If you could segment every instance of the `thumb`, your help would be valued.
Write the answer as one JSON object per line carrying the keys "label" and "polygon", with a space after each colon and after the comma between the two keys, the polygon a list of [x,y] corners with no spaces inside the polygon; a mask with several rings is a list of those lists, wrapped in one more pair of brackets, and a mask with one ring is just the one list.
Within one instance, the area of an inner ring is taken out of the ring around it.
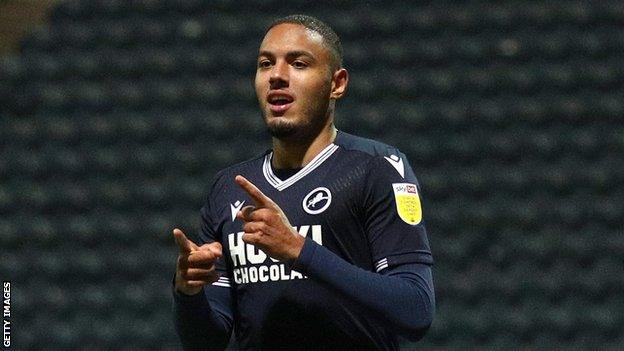
{"label": "thumb", "polygon": [[246,222],[247,222],[251,221],[250,216],[252,212],[256,209],[256,207],[252,205],[248,205],[248,206],[243,207],[237,214],[236,218],[240,219]]}
{"label": "thumb", "polygon": [[179,249],[179,253],[182,254],[188,254],[192,251],[197,249],[197,246],[186,237],[182,230],[175,228],[173,232],[174,237]]}
{"label": "thumb", "polygon": [[209,251],[213,253],[216,257],[221,257],[222,255],[222,245],[218,242],[216,241],[211,243],[202,245],[199,249],[200,250]]}

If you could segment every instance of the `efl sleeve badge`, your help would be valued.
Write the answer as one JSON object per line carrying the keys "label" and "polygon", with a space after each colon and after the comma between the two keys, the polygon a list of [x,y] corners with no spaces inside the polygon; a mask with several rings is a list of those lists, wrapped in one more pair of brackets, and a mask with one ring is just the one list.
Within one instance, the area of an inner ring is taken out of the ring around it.
{"label": "efl sleeve badge", "polygon": [[406,183],[392,183],[398,213],[399,217],[405,222],[411,225],[415,225],[421,222],[422,218],[422,210],[417,188],[416,184]]}

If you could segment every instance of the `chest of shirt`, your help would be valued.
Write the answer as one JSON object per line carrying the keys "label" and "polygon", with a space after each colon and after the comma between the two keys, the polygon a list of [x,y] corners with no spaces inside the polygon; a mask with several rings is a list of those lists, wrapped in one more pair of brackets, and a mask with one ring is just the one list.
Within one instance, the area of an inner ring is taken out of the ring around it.
{"label": "chest of shirt", "polygon": [[[348,261],[363,267],[369,266],[371,262],[362,213],[363,209],[363,183],[364,167],[340,167],[334,162],[327,162],[310,173],[285,187],[274,184],[264,175],[257,172],[241,173],[254,184],[267,196],[280,206],[291,224],[298,233],[326,247]],[[259,249],[242,241],[243,229],[243,221],[236,219],[236,213],[245,206],[254,204],[248,195],[234,183],[221,195],[217,205],[220,221],[218,225],[225,256],[234,273],[234,280],[238,282],[257,281],[257,282],[306,278],[291,271],[283,264],[269,257]]]}

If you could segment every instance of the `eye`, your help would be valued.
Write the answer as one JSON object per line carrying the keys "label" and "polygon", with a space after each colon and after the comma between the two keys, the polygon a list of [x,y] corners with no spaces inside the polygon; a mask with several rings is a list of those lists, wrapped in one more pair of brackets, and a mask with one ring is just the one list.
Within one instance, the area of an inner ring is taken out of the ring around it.
{"label": "eye", "polygon": [[309,65],[305,62],[300,60],[297,60],[292,63],[292,66],[298,69],[301,69],[306,67]]}
{"label": "eye", "polygon": [[267,68],[271,66],[271,62],[269,60],[265,59],[258,61],[258,68]]}

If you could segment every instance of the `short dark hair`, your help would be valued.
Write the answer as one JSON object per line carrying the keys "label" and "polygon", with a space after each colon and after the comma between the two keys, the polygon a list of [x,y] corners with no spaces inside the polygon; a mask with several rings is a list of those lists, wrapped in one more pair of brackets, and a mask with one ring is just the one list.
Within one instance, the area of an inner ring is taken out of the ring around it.
{"label": "short dark hair", "polygon": [[297,14],[279,18],[271,23],[265,32],[265,34],[274,27],[280,24],[288,23],[301,25],[308,29],[320,34],[330,51],[332,58],[330,65],[333,69],[338,69],[342,67],[343,63],[343,51],[340,39],[334,30],[329,25],[314,17],[300,14]]}

